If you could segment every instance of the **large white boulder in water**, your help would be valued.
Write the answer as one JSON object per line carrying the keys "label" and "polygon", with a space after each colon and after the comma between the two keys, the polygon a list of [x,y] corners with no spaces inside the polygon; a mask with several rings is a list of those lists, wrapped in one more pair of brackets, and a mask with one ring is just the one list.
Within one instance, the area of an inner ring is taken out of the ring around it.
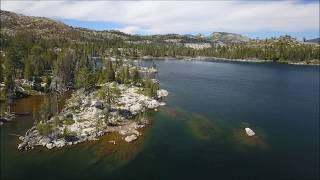
{"label": "large white boulder in water", "polygon": [[168,91],[163,89],[159,89],[161,90],[157,90],[157,97],[159,98],[163,97],[168,96]]}
{"label": "large white boulder in water", "polygon": [[245,128],[246,134],[251,137],[252,136],[256,135],[255,134],[255,132],[249,128]]}

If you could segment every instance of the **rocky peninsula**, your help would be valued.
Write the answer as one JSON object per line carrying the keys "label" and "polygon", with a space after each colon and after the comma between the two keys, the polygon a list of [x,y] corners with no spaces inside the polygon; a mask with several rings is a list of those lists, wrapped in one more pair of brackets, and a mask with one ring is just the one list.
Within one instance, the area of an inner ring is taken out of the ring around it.
{"label": "rocky peninsula", "polygon": [[157,90],[156,95],[152,96],[148,96],[144,88],[137,85],[119,84],[114,82],[99,85],[95,87],[86,90],[83,88],[76,91],[72,94],[71,98],[67,100],[65,107],[62,111],[52,116],[46,121],[40,121],[26,132],[24,136],[20,136],[21,143],[17,146],[19,150],[26,150],[33,149],[37,146],[42,146],[50,149],[63,147],[69,145],[74,145],[85,141],[96,140],[100,136],[115,132],[121,134],[123,140],[127,142],[131,142],[137,139],[141,134],[138,129],[146,127],[150,122],[145,114],[149,110],[154,109],[160,106],[164,106],[163,97],[168,96],[168,91],[161,89]]}

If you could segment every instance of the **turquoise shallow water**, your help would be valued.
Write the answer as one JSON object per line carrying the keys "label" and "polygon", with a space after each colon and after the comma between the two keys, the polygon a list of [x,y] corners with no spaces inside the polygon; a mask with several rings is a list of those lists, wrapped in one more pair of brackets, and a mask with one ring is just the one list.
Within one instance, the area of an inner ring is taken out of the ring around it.
{"label": "turquoise shallow water", "polygon": [[[12,134],[22,134],[31,126],[33,121],[32,117],[23,117],[1,127],[1,179],[8,179],[66,179],[86,179],[90,178],[97,179],[319,179],[319,67],[266,64],[234,63],[214,61],[210,62],[167,60],[160,60],[155,62],[159,70],[157,77],[161,82],[162,88],[167,89],[170,93],[166,100],[168,105],[150,115],[154,124],[143,132],[144,136],[132,144],[120,143],[115,147],[106,141],[119,137],[106,137],[97,142],[87,143],[61,150],[50,151],[39,149],[29,152],[20,152],[16,150],[17,137]],[[26,111],[35,107],[41,100],[41,96],[18,101],[16,109]],[[257,132],[257,137],[249,138],[244,135],[244,129],[247,125]],[[152,65],[152,61],[144,61],[143,64]]]}

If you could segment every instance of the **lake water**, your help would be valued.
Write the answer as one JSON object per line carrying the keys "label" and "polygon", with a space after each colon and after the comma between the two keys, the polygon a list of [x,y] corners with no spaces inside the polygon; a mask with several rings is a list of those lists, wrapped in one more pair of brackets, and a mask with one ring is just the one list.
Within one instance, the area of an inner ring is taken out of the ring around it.
{"label": "lake water", "polygon": [[[26,130],[32,126],[33,120],[31,116],[17,118],[14,122],[1,126],[1,179],[141,179],[291,179],[319,179],[319,67],[272,64],[257,64],[215,61],[211,62],[168,60],[160,60],[155,62],[159,71],[157,77],[161,82],[161,87],[169,91],[169,95],[166,99],[168,105],[149,115],[154,124],[143,130],[143,136],[132,144],[123,142],[117,134],[106,136],[97,141],[82,144],[62,149],[50,150],[39,148],[32,151],[22,152],[17,150],[18,139],[16,134],[24,134]],[[30,112],[38,106],[43,98],[38,96],[20,100],[15,107],[15,111]],[[255,137],[246,137],[244,127],[249,127],[257,133]],[[117,145],[110,144],[108,140],[117,140]],[[152,61],[143,61],[144,64],[151,65]]]}

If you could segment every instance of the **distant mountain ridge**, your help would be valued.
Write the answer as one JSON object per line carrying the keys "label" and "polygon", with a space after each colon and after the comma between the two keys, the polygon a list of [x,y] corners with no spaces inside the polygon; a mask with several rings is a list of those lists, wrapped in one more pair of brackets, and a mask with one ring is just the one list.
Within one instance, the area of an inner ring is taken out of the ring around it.
{"label": "distant mountain ridge", "polygon": [[[224,32],[214,32],[207,36],[202,34],[194,35],[187,34],[185,35],[175,34],[153,35],[131,35],[115,30],[108,30],[100,31],[83,28],[69,26],[62,22],[44,17],[27,16],[7,11],[0,10],[1,24],[1,32],[9,35],[13,35],[19,32],[30,31],[38,37],[50,39],[63,39],[73,41],[82,42],[88,40],[106,41],[109,40],[120,40],[126,43],[148,43],[163,44],[183,46],[199,49],[211,47],[217,45],[221,45],[223,46],[235,44],[250,44],[260,42],[260,40],[255,40],[240,34]],[[319,43],[319,38],[307,40],[306,43]]]}
{"label": "distant mountain ridge", "polygon": [[83,28],[74,27],[67,25],[62,22],[48,18],[44,17],[27,16],[20,14],[15,13],[1,10],[1,31],[7,34],[12,35],[20,31],[31,31],[35,32],[39,36],[45,38],[63,38],[71,40],[93,40],[91,39],[105,40],[119,38],[123,40],[128,40],[132,39],[139,40],[147,40],[160,43],[213,43],[224,44],[243,43],[248,42],[252,39],[238,34],[223,32],[213,32],[210,36],[198,35],[182,35],[176,34],[154,35],[142,36],[144,35],[131,35],[123,33],[119,31],[99,31]]}
{"label": "distant mountain ridge", "polygon": [[316,38],[307,40],[305,41],[311,43],[316,43],[320,44],[320,38]]}
{"label": "distant mountain ridge", "polygon": [[244,43],[250,42],[253,39],[249,39],[251,38],[239,34],[223,32],[214,32],[210,35],[209,39],[214,42],[221,42],[229,44]]}

